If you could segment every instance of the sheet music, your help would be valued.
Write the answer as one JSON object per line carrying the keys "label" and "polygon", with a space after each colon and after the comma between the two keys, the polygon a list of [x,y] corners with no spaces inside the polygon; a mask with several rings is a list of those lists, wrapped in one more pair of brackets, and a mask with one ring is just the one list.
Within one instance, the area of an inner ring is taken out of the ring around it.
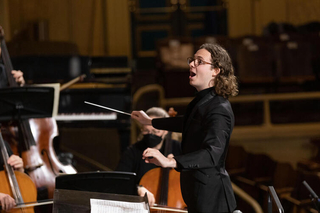
{"label": "sheet music", "polygon": [[146,209],[146,204],[143,202],[132,202],[116,201],[108,200],[94,199],[90,199],[91,209],[91,213],[146,213],[150,212]]}

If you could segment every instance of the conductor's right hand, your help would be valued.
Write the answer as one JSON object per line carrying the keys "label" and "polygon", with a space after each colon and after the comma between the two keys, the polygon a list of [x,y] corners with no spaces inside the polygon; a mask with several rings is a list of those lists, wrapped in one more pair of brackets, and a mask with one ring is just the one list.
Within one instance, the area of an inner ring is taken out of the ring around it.
{"label": "conductor's right hand", "polygon": [[149,204],[149,206],[153,206],[155,203],[155,198],[153,194],[154,193],[152,193],[144,187],[142,186],[138,186],[138,195],[142,197],[144,197],[145,193],[147,193],[148,200]]}
{"label": "conductor's right hand", "polygon": [[145,112],[141,110],[142,111],[133,111],[131,114],[131,118],[138,121],[141,125],[152,125],[152,118],[149,117]]}

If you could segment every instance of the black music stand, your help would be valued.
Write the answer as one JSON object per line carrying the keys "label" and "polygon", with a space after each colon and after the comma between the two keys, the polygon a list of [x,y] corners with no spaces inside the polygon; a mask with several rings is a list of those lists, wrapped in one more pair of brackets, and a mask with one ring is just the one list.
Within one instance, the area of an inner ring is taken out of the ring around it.
{"label": "black music stand", "polygon": [[76,190],[81,191],[87,191],[105,193],[121,194],[130,195],[137,195],[136,177],[135,173],[128,172],[112,171],[100,171],[96,172],[86,172],[74,174],[64,174],[56,177],[55,186],[56,189]]}
{"label": "black music stand", "polygon": [[8,88],[0,89],[0,121],[19,120],[33,118],[37,118],[52,117],[54,102],[54,88],[50,87],[14,87]]}

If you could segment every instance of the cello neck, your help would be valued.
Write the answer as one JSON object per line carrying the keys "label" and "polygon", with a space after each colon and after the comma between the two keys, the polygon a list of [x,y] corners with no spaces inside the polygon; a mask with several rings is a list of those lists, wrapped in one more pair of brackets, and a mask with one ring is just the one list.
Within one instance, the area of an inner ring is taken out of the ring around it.
{"label": "cello neck", "polygon": [[2,156],[7,174],[11,189],[13,196],[17,204],[18,203],[24,203],[19,187],[15,174],[13,169],[7,162],[9,158],[9,157],[2,135],[0,130],[0,147]]}
{"label": "cello neck", "polygon": [[1,26],[0,27],[0,31],[1,49],[1,54],[5,68],[6,73],[8,81],[10,87],[17,87],[19,86],[17,82],[16,82],[11,73],[11,72],[13,69],[13,68],[10,57],[9,52],[8,52],[4,37],[4,32]]}

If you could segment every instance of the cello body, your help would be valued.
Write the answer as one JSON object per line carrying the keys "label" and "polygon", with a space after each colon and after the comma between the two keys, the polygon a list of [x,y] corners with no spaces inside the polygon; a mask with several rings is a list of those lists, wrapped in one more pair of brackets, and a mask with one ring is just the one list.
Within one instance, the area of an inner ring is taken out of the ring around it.
{"label": "cello body", "polygon": [[164,205],[166,206],[175,208],[184,209],[187,207],[182,197],[180,186],[180,173],[173,169],[168,169],[169,173],[167,191],[167,202],[166,204],[162,204],[161,199],[161,193],[162,187],[166,187],[161,184],[162,176],[162,172],[163,168],[154,168],[146,173],[141,179],[139,184],[142,185],[155,195],[156,203],[157,201],[160,205]]}
{"label": "cello body", "polygon": [[[37,199],[37,192],[36,187],[32,180],[25,174],[21,172],[17,171],[14,171],[21,193],[24,202],[35,202]],[[10,187],[9,181],[7,176],[6,171],[1,171],[0,174],[0,192],[3,193],[8,194],[12,197],[14,197]],[[34,209],[33,207],[30,207],[26,208],[21,208],[13,209],[9,212],[14,213],[34,213]],[[1,213],[6,213],[2,209]]]}

